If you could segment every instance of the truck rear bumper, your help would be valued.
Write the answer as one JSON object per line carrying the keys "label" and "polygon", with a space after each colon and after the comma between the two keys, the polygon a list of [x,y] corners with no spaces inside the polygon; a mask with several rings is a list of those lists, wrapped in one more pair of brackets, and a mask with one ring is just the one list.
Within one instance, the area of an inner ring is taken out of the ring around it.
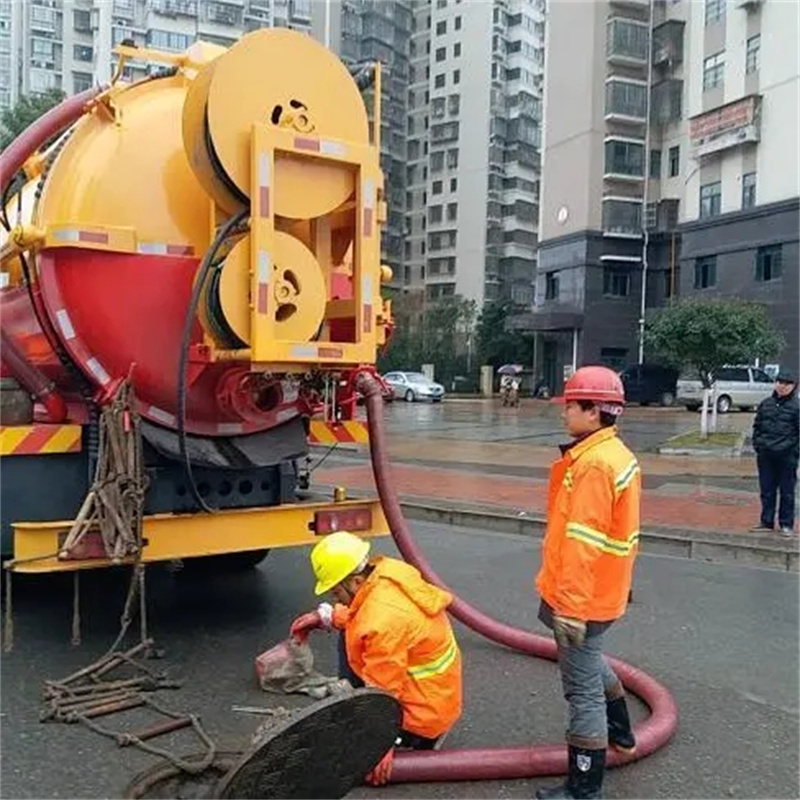
{"label": "truck rear bumper", "polygon": [[[157,514],[144,517],[142,562],[147,563],[285,547],[312,545],[321,539],[318,527],[327,531],[349,527],[360,536],[375,537],[389,535],[388,525],[379,501],[367,499],[317,502],[302,502],[262,508],[225,510],[212,514]],[[13,524],[14,559],[5,563],[6,568],[19,573],[63,572],[106,567],[112,564],[105,556],[99,533],[91,532],[73,552],[70,558],[62,559],[57,554],[71,526],[73,521],[27,522]]]}

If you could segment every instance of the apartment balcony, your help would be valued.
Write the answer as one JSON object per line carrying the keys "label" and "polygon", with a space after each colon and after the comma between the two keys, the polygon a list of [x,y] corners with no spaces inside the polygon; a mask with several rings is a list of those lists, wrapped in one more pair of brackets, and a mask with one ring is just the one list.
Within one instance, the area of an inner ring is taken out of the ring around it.
{"label": "apartment balcony", "polygon": [[665,198],[655,202],[649,202],[647,205],[645,223],[648,230],[655,232],[669,232],[673,231],[677,228],[679,220],[679,208],[680,200],[677,198]]}
{"label": "apartment balcony", "polygon": [[628,19],[614,17],[608,20],[606,31],[606,59],[608,63],[628,67],[638,67],[645,68],[648,62],[649,40],[648,24]]}
{"label": "apartment balcony", "polygon": [[614,9],[616,8],[624,11],[629,9],[638,12],[649,12],[650,6],[650,0],[610,0],[610,6]]}
{"label": "apartment balcony", "polygon": [[605,89],[605,120],[614,122],[641,125],[645,125],[647,118],[647,83],[643,81],[633,81],[617,77],[611,77],[606,80]]}
{"label": "apartment balcony", "polygon": [[175,18],[182,16],[196,18],[198,11],[198,5],[197,0],[155,0],[152,4],[152,10],[160,15]]}
{"label": "apartment balcony", "polygon": [[603,179],[607,181],[616,181],[630,183],[639,183],[644,181],[644,169],[645,145],[643,140],[625,137],[610,136],[605,139],[604,145],[605,151]]}
{"label": "apartment balcony", "polygon": [[653,85],[651,92],[651,122],[656,125],[664,125],[681,120],[683,113],[683,81],[679,79],[668,79]]}
{"label": "apartment balcony", "polygon": [[653,41],[652,62],[654,66],[670,69],[683,63],[684,51],[684,34],[685,22],[680,20],[669,20],[653,28]]}
{"label": "apartment balcony", "polygon": [[640,238],[642,234],[642,200],[638,198],[610,195],[603,198],[602,223],[604,236],[622,238]]}
{"label": "apartment balcony", "polygon": [[762,95],[752,95],[691,118],[689,135],[693,158],[701,158],[749,143],[754,144],[760,142],[761,105]]}

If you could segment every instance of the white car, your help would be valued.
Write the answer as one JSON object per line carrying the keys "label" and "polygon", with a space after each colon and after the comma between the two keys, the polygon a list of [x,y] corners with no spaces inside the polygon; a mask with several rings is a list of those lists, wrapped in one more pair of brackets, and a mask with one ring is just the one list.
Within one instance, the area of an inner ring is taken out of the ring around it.
{"label": "white car", "polygon": [[[745,411],[755,407],[773,392],[773,380],[763,369],[749,366],[731,366],[720,369],[713,377],[713,387],[716,391],[718,413],[727,413],[733,406]],[[677,381],[677,401],[691,411],[696,411],[702,407],[703,387],[699,377],[684,375]]]}
{"label": "white car", "polygon": [[406,372],[396,371],[385,374],[383,378],[391,387],[396,398],[403,399],[407,402],[413,402],[423,399],[428,399],[434,402],[441,402],[445,393],[442,385],[429,380],[422,372]]}

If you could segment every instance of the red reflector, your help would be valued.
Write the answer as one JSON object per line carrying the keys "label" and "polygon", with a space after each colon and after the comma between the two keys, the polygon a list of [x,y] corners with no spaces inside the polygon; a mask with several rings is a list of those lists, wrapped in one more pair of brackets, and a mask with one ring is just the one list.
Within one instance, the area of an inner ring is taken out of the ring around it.
{"label": "red reflector", "polygon": [[[88,531],[81,539],[70,551],[66,557],[60,560],[77,560],[106,559],[107,557],[102,537],[99,531]],[[59,536],[59,547],[62,547],[67,537],[66,532]]]}
{"label": "red reflector", "polygon": [[372,526],[372,510],[368,507],[363,508],[350,508],[332,511],[320,511],[315,513],[314,529],[317,535],[324,535],[338,531],[363,531],[370,530]]}

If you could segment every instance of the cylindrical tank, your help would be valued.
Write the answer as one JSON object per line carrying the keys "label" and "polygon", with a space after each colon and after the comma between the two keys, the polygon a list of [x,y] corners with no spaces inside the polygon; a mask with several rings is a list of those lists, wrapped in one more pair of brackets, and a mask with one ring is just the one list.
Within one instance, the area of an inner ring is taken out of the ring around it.
{"label": "cylindrical tank", "polygon": [[[196,136],[187,138],[185,102],[196,77],[205,74],[201,63],[223,63],[226,50],[202,44],[189,51],[195,67],[177,69],[133,85],[114,88],[101,103],[94,105],[74,126],[45,164],[42,174],[26,187],[22,219],[17,221],[12,203],[11,219],[48,232],[48,246],[39,249],[34,262],[41,313],[57,338],[59,346],[99,390],[111,390],[116,380],[131,375],[142,415],[153,423],[175,428],[182,332],[198,266],[209,245],[220,212],[233,210],[208,193],[210,179],[197,162],[207,165],[208,157],[186,147],[202,147]],[[226,436],[265,430],[298,415],[300,407],[296,385],[289,376],[251,374],[248,362],[202,362],[202,353],[189,359],[186,432],[209,436]],[[1,290],[3,327],[29,359],[60,387],[69,387],[70,378],[37,321],[29,291],[18,286]],[[270,113],[295,98],[291,75],[297,64],[275,69],[261,59],[263,71],[246,76],[259,90],[247,89],[247,107],[261,102]],[[319,45],[295,40],[293,46],[317,48],[346,78],[341,102],[355,109],[348,124],[354,138],[367,138],[366,112],[357,89],[339,60]],[[238,168],[240,142],[220,128],[218,154],[205,142],[207,151]],[[205,128],[225,118],[219,78],[206,96]],[[336,89],[313,89],[325,82],[324,69],[313,68],[300,83],[312,95],[336,94]],[[244,37],[238,64],[256,63],[265,39]],[[309,191],[309,186],[286,185],[287,202]],[[332,207],[348,197],[346,187],[333,192],[327,202]],[[193,335],[194,348],[202,343],[202,327],[197,320]],[[281,38],[290,32],[275,32],[284,59],[286,50]],[[241,184],[235,198],[241,200]]]}

